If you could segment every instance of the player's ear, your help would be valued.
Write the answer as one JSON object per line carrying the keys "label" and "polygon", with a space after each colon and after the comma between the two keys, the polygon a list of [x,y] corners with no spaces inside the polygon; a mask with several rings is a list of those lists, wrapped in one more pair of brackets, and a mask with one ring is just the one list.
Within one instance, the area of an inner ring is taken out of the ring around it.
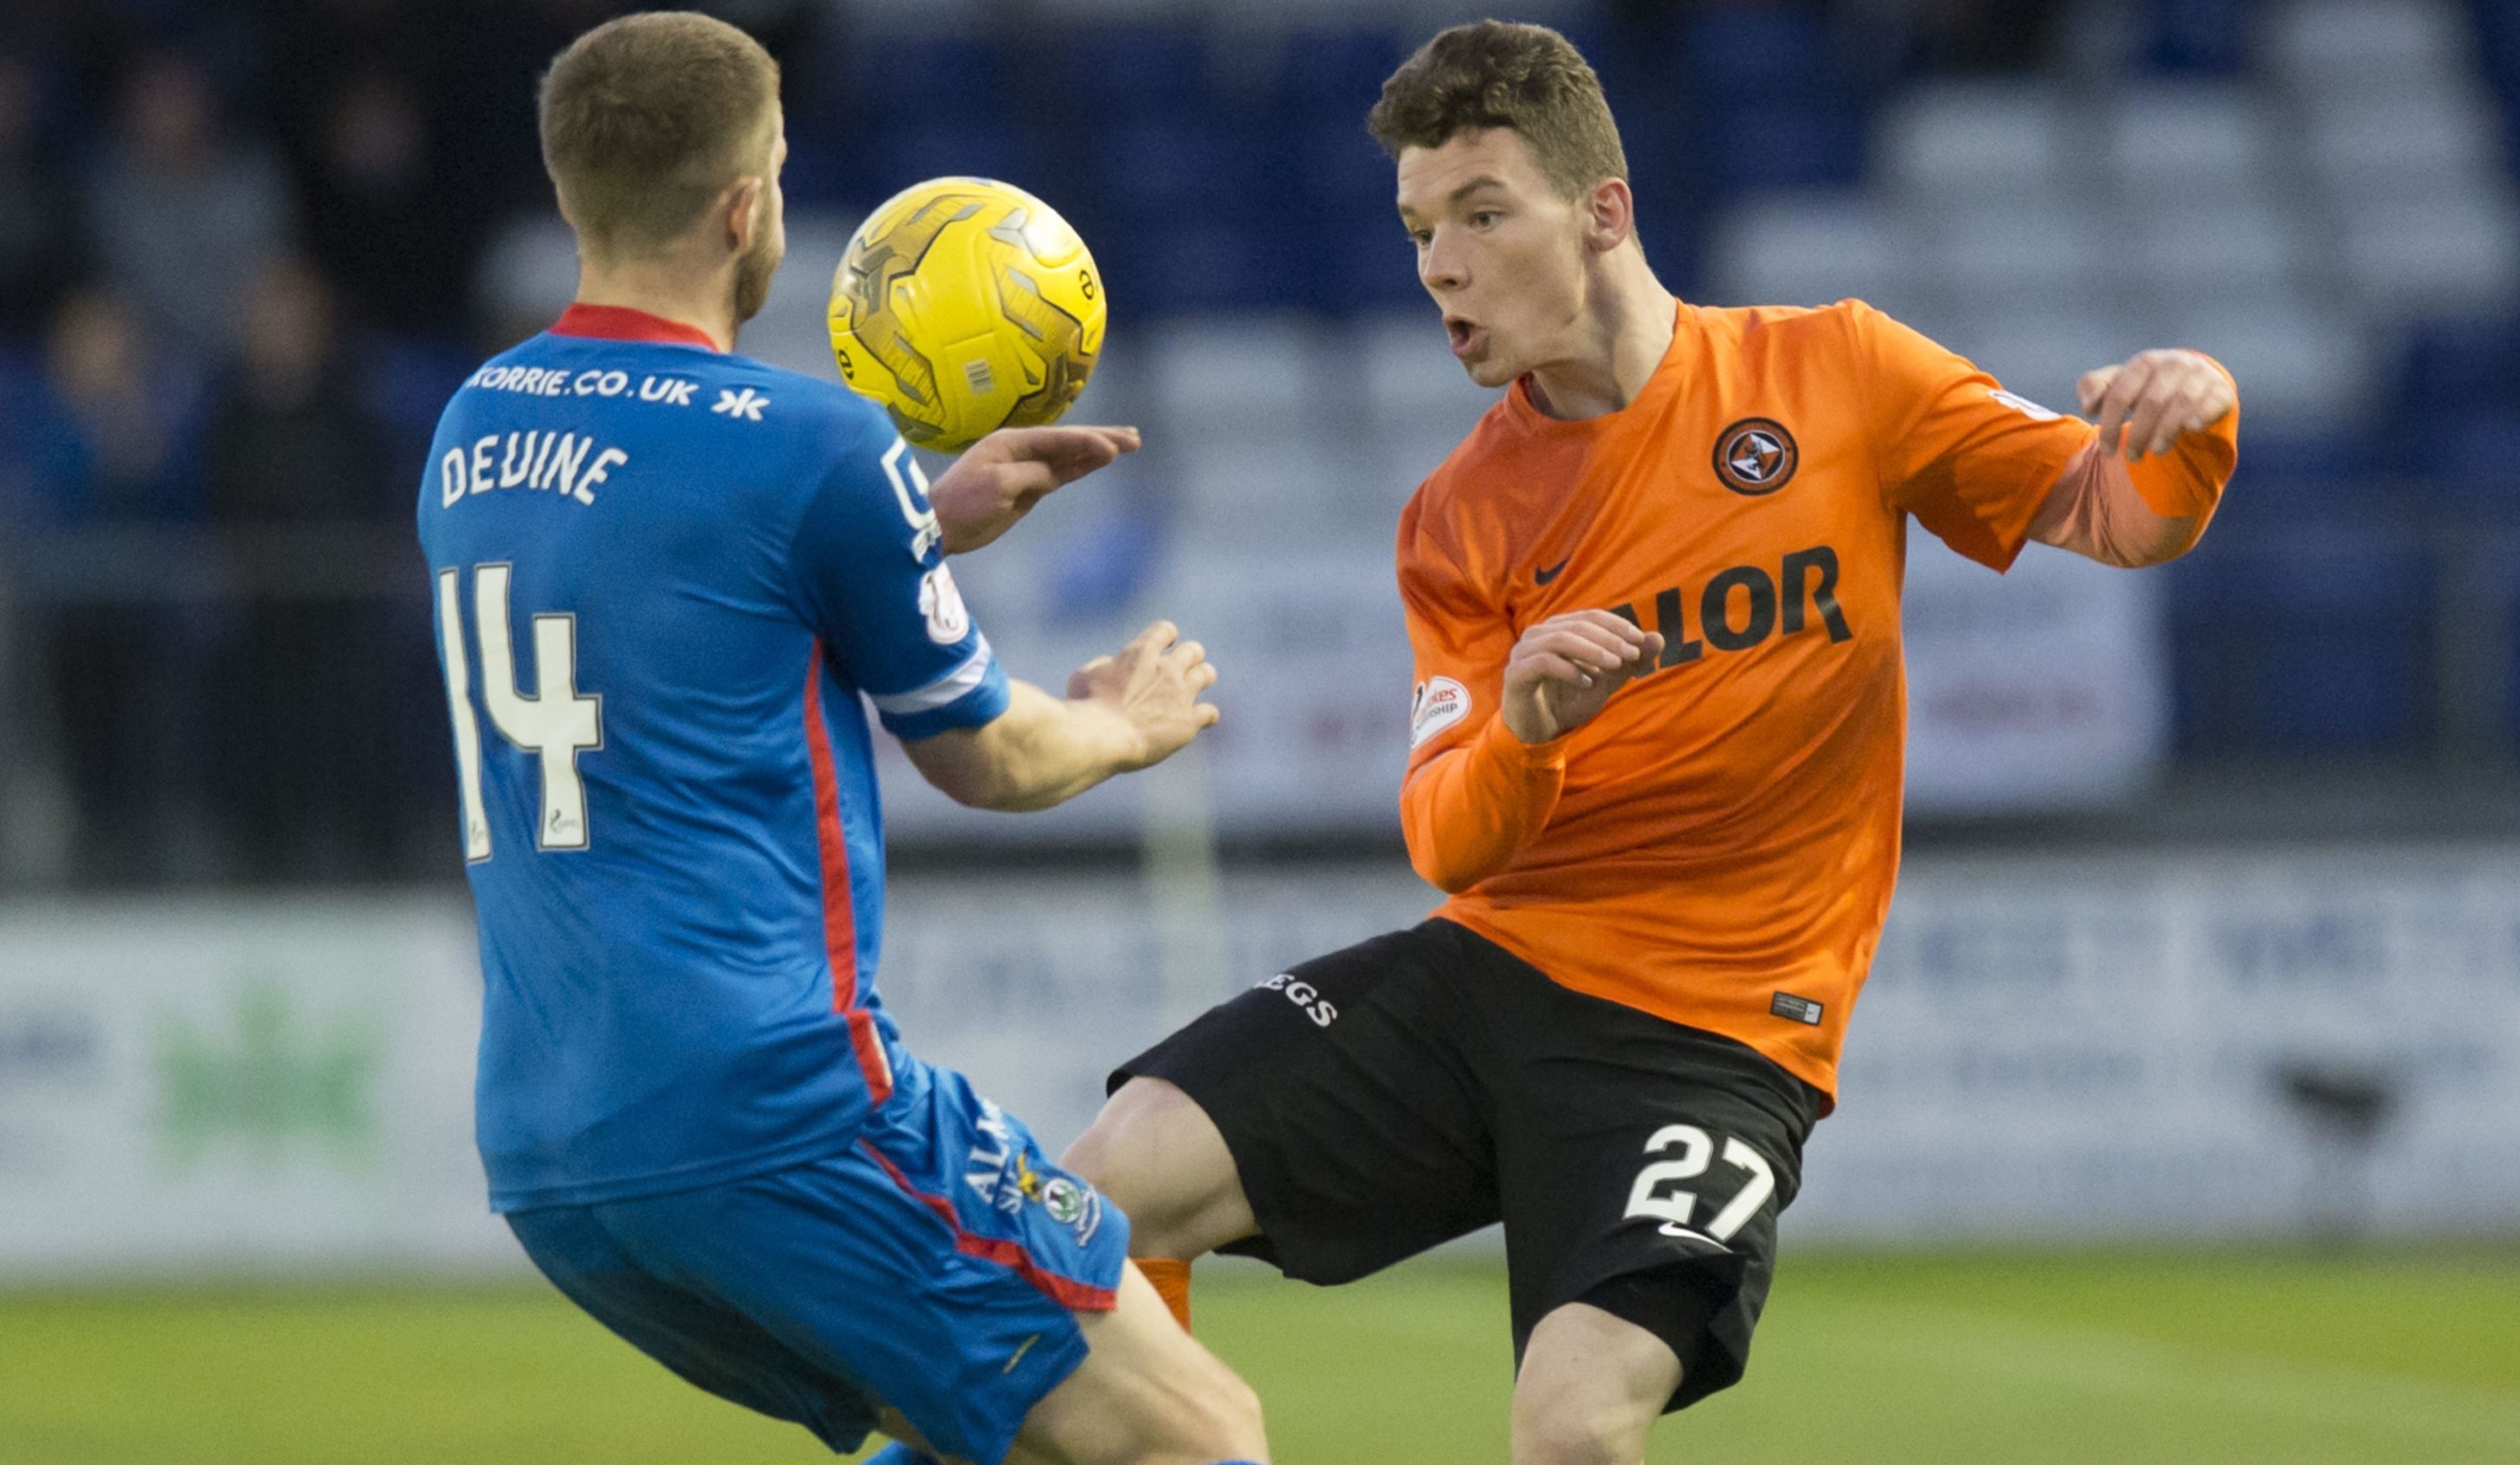
{"label": "player's ear", "polygon": [[1587,196],[1587,242],[1596,252],[1606,253],[1633,238],[1635,231],[1633,195],[1627,181],[1613,177],[1604,179],[1596,184]]}
{"label": "player's ear", "polygon": [[745,176],[733,184],[722,201],[728,243],[733,252],[741,254],[750,250],[767,224],[765,205],[768,185],[760,176]]}

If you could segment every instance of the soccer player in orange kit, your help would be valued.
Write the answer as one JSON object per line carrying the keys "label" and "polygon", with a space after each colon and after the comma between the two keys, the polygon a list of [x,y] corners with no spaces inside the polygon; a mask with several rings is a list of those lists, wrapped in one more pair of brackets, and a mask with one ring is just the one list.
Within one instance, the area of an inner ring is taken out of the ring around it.
{"label": "soccer player in orange kit", "polygon": [[1520,1465],[1639,1461],[1653,1421],[1740,1378],[1809,1128],[1833,1104],[1838,1050],[1890,902],[1899,850],[1905,713],[1900,594],[1909,521],[1999,572],[2033,538],[2125,568],[2166,562],[2198,539],[2236,459],[2236,388],[2219,365],[2190,350],[2152,350],[2081,379],[2083,420],[2045,410],[1870,306],[1711,308],[1680,302],[1656,281],[1636,236],[1624,157],[1596,74],[1558,34],[1486,22],[1440,33],[1389,79],[1368,126],[1397,160],[1399,209],[1458,357],[1475,382],[1508,390],[1404,511],[1397,564],[1418,678],[1402,816],[1415,868],[1452,895],[1426,923],[1302,965],[1214,1009],[1113,1075],[1114,1096],[1067,1160],[1132,1216],[1134,1254],[1187,1314],[1187,1259],[1219,1248],[1255,1254],[1313,1283],[1346,1282],[1493,1220],[1505,1222],[1516,1357],[1511,1457]]}

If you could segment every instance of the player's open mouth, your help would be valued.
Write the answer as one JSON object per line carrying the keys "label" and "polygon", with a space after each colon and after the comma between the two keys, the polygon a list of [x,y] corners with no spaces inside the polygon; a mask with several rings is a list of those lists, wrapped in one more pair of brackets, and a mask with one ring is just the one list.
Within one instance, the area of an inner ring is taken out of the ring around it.
{"label": "player's open mouth", "polygon": [[1447,316],[1445,322],[1453,352],[1458,357],[1465,356],[1483,336],[1482,330],[1473,324],[1462,318]]}

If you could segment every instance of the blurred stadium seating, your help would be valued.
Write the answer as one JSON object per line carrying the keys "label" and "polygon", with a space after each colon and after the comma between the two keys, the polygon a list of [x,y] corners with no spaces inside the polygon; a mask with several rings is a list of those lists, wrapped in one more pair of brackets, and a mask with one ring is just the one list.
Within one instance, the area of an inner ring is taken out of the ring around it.
{"label": "blurred stadium seating", "polygon": [[[2520,18],[2483,0],[2289,0],[2092,4],[2029,7],[1559,4],[1538,7],[1597,56],[1626,132],[1648,250],[1668,282],[1708,303],[1871,301],[1972,356],[2032,399],[2065,400],[2076,373],[2150,343],[2189,343],[2222,356],[2245,386],[2248,450],[2226,533],[2170,573],[2166,635],[2178,768],[2320,759],[2508,782],[2520,687],[2509,626],[2520,419]],[[472,25],[433,26],[410,4],[130,4],[25,6],[0,24],[0,192],[34,206],[0,253],[0,525],[9,764],[0,888],[321,878],[342,852],[248,854],[220,782],[252,777],[250,697],[214,707],[214,677],[148,673],[178,730],[152,749],[82,747],[154,658],[233,649],[256,600],[323,595],[306,554],[235,552],[253,574],[192,572],[212,550],[297,533],[361,549],[397,525],[436,405],[472,359],[539,326],[569,289],[573,265],[533,167],[527,77],[601,4],[453,5]],[[798,240],[777,305],[746,340],[758,355],[822,371],[813,296],[847,222],[897,186],[945,170],[1004,173],[1058,201],[1097,247],[1117,303],[1112,350],[1086,410],[1144,421],[1157,446],[1077,510],[1078,526],[996,550],[999,583],[1060,585],[1061,604],[1124,608],[1165,570],[1303,543],[1379,547],[1399,501],[1484,402],[1434,350],[1381,159],[1358,126],[1379,81],[1440,6],[1216,7],[1085,0],[1026,7],[771,0],[735,8],[788,62]],[[380,480],[266,503],[211,461],[218,408],[251,392],[244,280],[303,256],[339,302],[305,347],[355,389],[308,409],[380,441]],[[388,665],[350,719],[398,753],[436,742],[427,683],[427,626],[391,613],[309,653]],[[441,875],[442,769],[395,756],[338,801],[393,809],[391,837],[349,868],[373,876]],[[413,565],[370,560],[374,601],[409,604]],[[148,397],[151,441],[115,441],[112,403]],[[127,360],[80,334],[102,309],[137,334]],[[151,208],[200,215],[174,253]]]}

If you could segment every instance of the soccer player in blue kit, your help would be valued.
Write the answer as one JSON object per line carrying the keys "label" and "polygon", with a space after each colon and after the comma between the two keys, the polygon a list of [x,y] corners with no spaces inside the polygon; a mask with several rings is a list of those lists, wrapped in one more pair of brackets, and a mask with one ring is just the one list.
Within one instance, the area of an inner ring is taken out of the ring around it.
{"label": "soccer player in blue kit", "polygon": [[1257,1399],[1178,1325],[1127,1259],[1128,1221],[960,1076],[913,1057],[876,995],[883,854],[864,695],[926,779],[967,804],[1041,808],[1175,752],[1214,719],[1203,654],[1162,623],[1076,673],[1063,700],[1006,676],[966,611],[942,557],[995,539],[1046,493],[1137,445],[1129,430],[1050,428],[996,435],[929,485],[879,410],[838,387],[731,354],[785,251],[778,173],[786,152],[775,64],[740,30],[697,15],[652,13],[592,29],[554,61],[539,97],[544,159],[581,251],[578,299],[553,328],[486,363],[456,392],[438,427],[419,505],[459,767],[461,835],[477,907],[485,989],[475,1125],[493,1201],[539,1268],[587,1312],[692,1383],[852,1450],[881,1428],[896,1458],[1206,1465],[1266,1459]]}

